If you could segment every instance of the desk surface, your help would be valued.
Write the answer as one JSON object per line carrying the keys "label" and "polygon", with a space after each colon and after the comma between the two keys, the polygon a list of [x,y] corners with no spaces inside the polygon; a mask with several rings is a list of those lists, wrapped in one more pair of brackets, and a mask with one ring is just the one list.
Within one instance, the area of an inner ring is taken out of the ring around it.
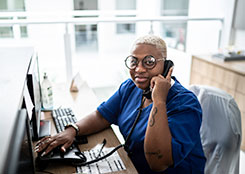
{"label": "desk surface", "polygon": [[[54,106],[57,107],[61,106],[64,107],[71,107],[78,119],[79,119],[91,112],[95,110],[98,105],[98,101],[92,90],[88,86],[85,82],[81,87],[78,93],[70,93],[69,88],[63,85],[59,85],[54,88],[54,98],[55,102]],[[102,131],[98,133],[88,136],[88,144],[79,145],[80,150],[83,151],[88,150],[94,147],[98,144],[101,144],[104,138],[107,140],[106,147],[114,147],[120,144],[120,142],[111,128]],[[127,155],[127,154],[122,147],[118,152],[124,164],[127,169],[126,171],[114,172],[117,173],[129,173],[127,174],[137,173],[136,169]],[[49,171],[53,173],[59,174],[66,173],[72,173],[76,171],[73,166],[67,166],[55,164],[53,165],[49,165],[44,171]],[[56,132],[50,112],[42,113],[42,119],[49,120],[52,122],[51,132],[53,134],[57,133]]]}

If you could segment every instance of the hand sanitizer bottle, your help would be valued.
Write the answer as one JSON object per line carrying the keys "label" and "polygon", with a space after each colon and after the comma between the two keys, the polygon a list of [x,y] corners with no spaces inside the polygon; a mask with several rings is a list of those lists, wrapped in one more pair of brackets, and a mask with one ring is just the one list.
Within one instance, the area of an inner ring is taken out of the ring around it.
{"label": "hand sanitizer bottle", "polygon": [[53,98],[52,85],[48,78],[47,74],[45,72],[44,75],[43,80],[41,85],[42,93],[42,101],[43,109],[46,110],[52,110],[53,108]]}

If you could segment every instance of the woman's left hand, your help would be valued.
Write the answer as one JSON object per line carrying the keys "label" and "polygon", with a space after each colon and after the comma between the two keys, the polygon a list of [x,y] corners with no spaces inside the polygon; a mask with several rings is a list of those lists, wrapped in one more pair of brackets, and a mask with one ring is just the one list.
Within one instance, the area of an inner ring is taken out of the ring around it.
{"label": "woman's left hand", "polygon": [[158,101],[162,101],[166,102],[167,97],[169,89],[170,89],[171,85],[171,76],[173,71],[173,67],[171,67],[165,79],[165,77],[164,77],[160,74],[156,76],[152,77],[150,84],[150,85],[152,89],[152,101],[156,102]]}

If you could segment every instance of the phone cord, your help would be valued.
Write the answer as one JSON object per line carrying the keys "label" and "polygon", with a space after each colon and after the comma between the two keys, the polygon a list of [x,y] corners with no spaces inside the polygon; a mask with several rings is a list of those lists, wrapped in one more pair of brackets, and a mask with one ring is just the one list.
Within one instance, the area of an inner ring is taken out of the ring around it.
{"label": "phone cord", "polygon": [[138,113],[131,129],[130,132],[126,138],[124,145],[123,145],[126,152],[129,153],[130,153],[129,146],[130,142],[129,138],[130,138],[133,132],[133,130],[134,130],[139,119],[143,109],[143,105],[146,99],[147,98],[142,96],[141,104],[139,108],[138,107],[139,112]]}
{"label": "phone cord", "polygon": [[111,155],[120,148],[123,147],[124,147],[125,151],[129,154],[130,153],[129,148],[129,143],[130,143],[129,139],[131,136],[133,132],[133,131],[135,128],[141,114],[143,107],[144,101],[145,103],[146,98],[145,98],[142,96],[141,104],[139,108],[138,107],[139,112],[138,113],[131,129],[130,132],[126,138],[125,143],[123,144],[121,144],[117,146],[108,153],[105,155],[96,159],[89,161],[81,163],[80,165],[83,166],[97,162],[106,158]]}

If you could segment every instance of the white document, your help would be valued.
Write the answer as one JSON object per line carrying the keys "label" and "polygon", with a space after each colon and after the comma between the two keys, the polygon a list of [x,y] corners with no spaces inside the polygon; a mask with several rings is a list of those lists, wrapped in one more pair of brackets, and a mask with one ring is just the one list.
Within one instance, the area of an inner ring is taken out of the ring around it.
{"label": "white document", "polygon": [[[102,174],[114,172],[119,171],[126,170],[126,168],[117,151],[110,156],[102,160],[92,164],[85,166],[77,167],[77,173],[88,174]],[[98,155],[99,151],[98,147],[97,149],[92,149],[88,151],[84,151],[85,156],[87,157],[87,161],[93,160]],[[109,148],[104,148],[100,156],[100,157],[103,156],[111,151],[111,150],[115,148],[113,147]]]}

